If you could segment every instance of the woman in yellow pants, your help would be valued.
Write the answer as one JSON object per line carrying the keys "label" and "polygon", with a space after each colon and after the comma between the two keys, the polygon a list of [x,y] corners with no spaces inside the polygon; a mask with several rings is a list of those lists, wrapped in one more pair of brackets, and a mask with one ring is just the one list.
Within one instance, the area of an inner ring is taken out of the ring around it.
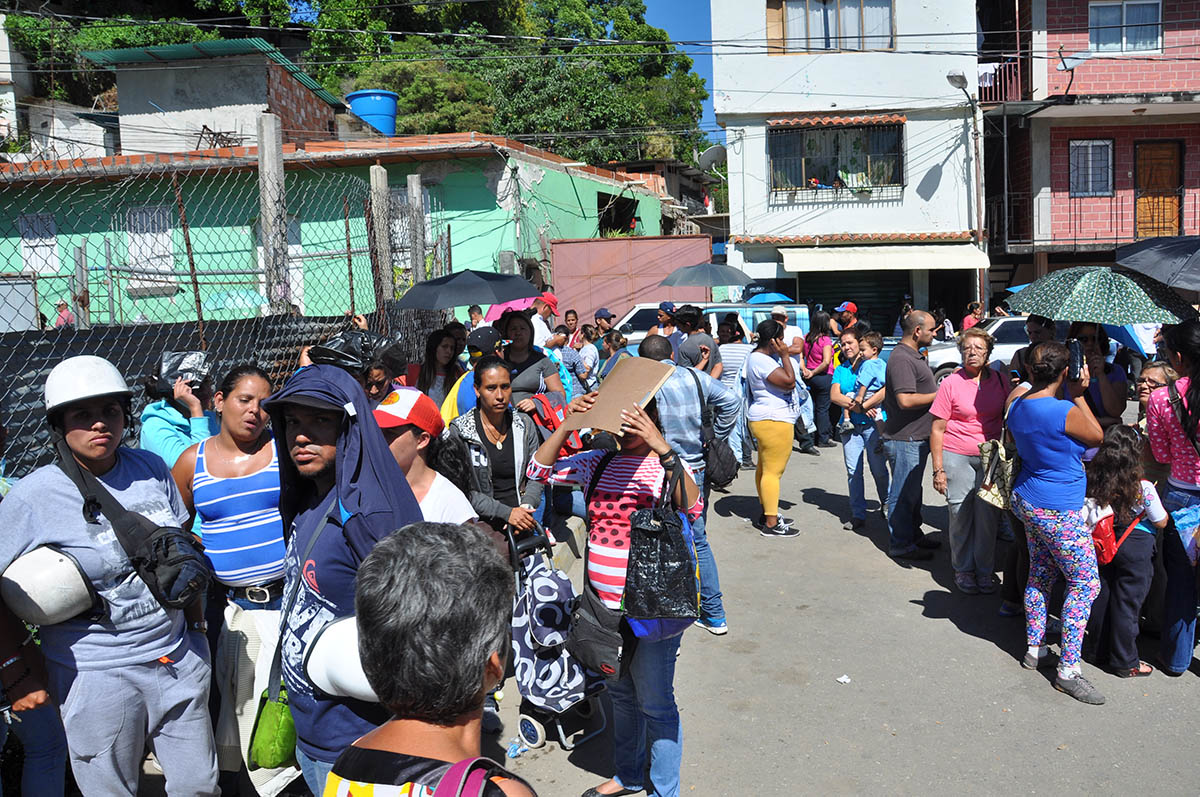
{"label": "woman in yellow pants", "polygon": [[757,326],[758,344],[747,360],[747,382],[750,399],[747,415],[748,426],[757,443],[759,455],[756,473],[756,486],[763,512],[754,523],[763,537],[795,537],[800,531],[791,527],[789,520],[779,515],[780,481],[792,451],[793,427],[800,409],[794,395],[795,368],[783,338],[784,326],[769,318]]}

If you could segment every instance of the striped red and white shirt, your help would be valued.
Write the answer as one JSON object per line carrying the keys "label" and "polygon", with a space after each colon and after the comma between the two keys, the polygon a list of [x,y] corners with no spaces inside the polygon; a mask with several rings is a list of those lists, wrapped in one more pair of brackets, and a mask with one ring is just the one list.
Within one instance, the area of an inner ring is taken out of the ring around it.
{"label": "striped red and white shirt", "polygon": [[[665,471],[656,455],[649,456],[617,454],[605,467],[588,504],[589,546],[587,569],[588,579],[606,605],[614,609],[620,607],[626,580],[632,512],[653,507],[661,496],[664,484]],[[595,449],[558,460],[553,467],[542,466],[535,458],[529,463],[528,476],[532,479],[556,485],[572,485],[587,488],[595,470],[607,452]],[[700,516],[703,498],[698,495],[696,502],[686,512],[692,520]],[[680,465],[692,473],[681,459]]]}

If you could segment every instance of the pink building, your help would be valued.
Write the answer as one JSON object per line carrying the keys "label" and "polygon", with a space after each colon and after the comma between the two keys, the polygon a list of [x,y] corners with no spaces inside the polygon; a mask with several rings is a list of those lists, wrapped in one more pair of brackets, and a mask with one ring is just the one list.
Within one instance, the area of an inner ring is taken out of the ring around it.
{"label": "pink building", "polygon": [[993,289],[1028,281],[1050,269],[1073,265],[1110,262],[1118,245],[1150,237],[1200,234],[1200,6],[1195,0],[981,0],[977,4],[981,32],[980,101],[984,108],[987,214]]}

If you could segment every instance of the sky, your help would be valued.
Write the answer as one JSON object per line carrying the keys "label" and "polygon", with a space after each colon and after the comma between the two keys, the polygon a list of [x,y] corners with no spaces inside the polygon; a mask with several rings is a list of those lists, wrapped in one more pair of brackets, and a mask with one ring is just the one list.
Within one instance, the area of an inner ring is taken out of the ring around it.
{"label": "sky", "polygon": [[[672,40],[697,40],[708,41],[713,38],[710,23],[710,9],[708,0],[645,0],[647,8],[646,20],[649,24],[665,29]],[[711,94],[713,74],[712,57],[706,46],[703,54],[689,53],[694,61],[693,70],[705,80],[710,96],[704,101],[701,125],[712,141],[724,141],[723,133],[712,132],[716,127]]]}

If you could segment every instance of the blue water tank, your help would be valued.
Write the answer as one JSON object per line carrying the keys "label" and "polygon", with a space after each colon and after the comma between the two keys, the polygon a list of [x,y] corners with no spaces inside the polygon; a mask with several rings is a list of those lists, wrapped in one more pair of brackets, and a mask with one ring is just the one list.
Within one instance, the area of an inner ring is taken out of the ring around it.
{"label": "blue water tank", "polygon": [[347,94],[346,99],[352,112],[365,122],[384,135],[391,136],[395,134],[398,94],[384,90],[361,90]]}

